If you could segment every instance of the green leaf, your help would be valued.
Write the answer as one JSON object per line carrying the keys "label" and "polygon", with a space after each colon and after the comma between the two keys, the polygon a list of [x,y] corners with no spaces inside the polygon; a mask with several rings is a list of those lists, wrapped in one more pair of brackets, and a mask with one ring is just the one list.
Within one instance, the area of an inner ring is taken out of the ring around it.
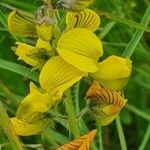
{"label": "green leaf", "polygon": [[38,73],[35,72],[30,70],[31,69],[27,68],[24,66],[14,63],[1,59],[0,60],[0,68],[8,70],[24,76],[36,82],[38,82]]}

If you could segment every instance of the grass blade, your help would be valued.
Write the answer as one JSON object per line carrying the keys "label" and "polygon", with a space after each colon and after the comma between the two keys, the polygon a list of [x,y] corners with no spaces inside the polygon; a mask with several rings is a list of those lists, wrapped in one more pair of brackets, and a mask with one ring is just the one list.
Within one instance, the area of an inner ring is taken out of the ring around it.
{"label": "grass blade", "polygon": [[145,27],[145,25],[143,24],[138,23],[131,20],[120,17],[119,16],[108,12],[102,11],[98,11],[98,14],[101,16],[105,16],[105,17],[120,23],[128,25],[128,26],[136,28],[136,29],[148,32],[150,32],[150,28],[149,27]]}
{"label": "grass blade", "polygon": [[[131,57],[135,49],[143,35],[144,31],[142,30],[136,30],[131,39],[127,47],[123,53],[123,56],[126,56]],[[147,26],[149,22],[150,18],[150,7],[149,5],[141,21],[141,24],[145,26]]]}
{"label": "grass blade", "polygon": [[11,145],[12,150],[23,150],[21,143],[20,143],[18,138],[17,135],[16,135],[12,125],[6,112],[4,108],[3,107],[2,103],[0,101],[0,120],[1,118],[0,122],[0,126],[3,130],[7,137]]}
{"label": "grass blade", "polygon": [[145,133],[145,135],[142,142],[141,143],[140,148],[139,146],[139,150],[144,150],[147,143],[150,138],[150,122]]}
{"label": "grass blade", "polygon": [[8,70],[21,75],[26,77],[36,82],[38,82],[38,73],[32,71],[28,68],[27,68],[24,66],[14,63],[1,59],[0,60],[0,68]]}
{"label": "grass blade", "polygon": [[139,110],[139,109],[135,107],[130,104],[128,104],[127,103],[126,108],[131,111],[135,114],[149,121],[150,121],[150,115],[149,115],[141,110]]}

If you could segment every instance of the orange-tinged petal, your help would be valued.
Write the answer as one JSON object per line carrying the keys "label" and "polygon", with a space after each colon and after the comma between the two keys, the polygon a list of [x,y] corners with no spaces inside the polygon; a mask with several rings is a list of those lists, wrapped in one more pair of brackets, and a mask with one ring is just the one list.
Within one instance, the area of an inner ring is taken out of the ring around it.
{"label": "orange-tinged petal", "polygon": [[95,117],[97,118],[101,125],[107,125],[113,121],[119,113],[121,110],[125,105],[127,101],[127,100],[122,97],[120,93],[116,91],[107,89],[100,86],[98,82],[94,82],[90,87],[86,95],[86,97],[88,101],[88,105],[90,109],[91,114]]}

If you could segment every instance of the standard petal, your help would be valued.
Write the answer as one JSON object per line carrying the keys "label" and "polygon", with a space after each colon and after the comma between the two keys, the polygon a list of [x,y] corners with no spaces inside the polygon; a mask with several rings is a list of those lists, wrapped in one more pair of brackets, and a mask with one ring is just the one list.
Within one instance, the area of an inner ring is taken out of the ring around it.
{"label": "standard petal", "polygon": [[31,46],[30,45],[19,42],[17,42],[15,43],[19,46],[16,48],[15,54],[20,57],[17,59],[20,59],[27,63],[28,64],[32,66],[36,66],[38,62],[38,61],[32,58],[32,56],[31,58],[29,54],[32,53],[34,53],[35,49],[35,47]]}
{"label": "standard petal", "polygon": [[71,64],[75,67],[82,71],[87,72],[96,72],[97,70],[97,62],[100,56],[102,56],[103,52],[102,45],[101,41],[97,38],[95,34],[88,30],[79,28],[75,28],[77,29],[73,29],[66,32],[61,36],[58,42],[57,49],[58,52],[61,57],[66,61]]}
{"label": "standard petal", "polygon": [[97,30],[100,24],[100,19],[98,15],[93,11],[89,9],[84,9],[83,11],[77,12],[70,12],[68,11],[66,16],[67,30],[69,30],[75,28],[84,28],[92,31],[93,32]]}
{"label": "standard petal", "polygon": [[29,17],[17,11],[12,11],[14,12],[11,12],[8,18],[8,28],[11,33],[17,35],[25,37],[33,37],[37,36],[36,27],[35,23],[30,19],[29,18]]}
{"label": "standard petal", "polygon": [[20,120],[15,117],[10,119],[13,126],[17,135],[23,136],[27,136],[39,134],[41,133],[44,126],[44,122],[42,122],[38,124],[30,124],[26,122],[24,122]]}
{"label": "standard petal", "polygon": [[48,92],[51,93],[55,100],[56,98],[56,100],[60,99],[64,91],[70,87],[76,82],[82,78],[86,73],[84,72],[82,72],[66,62],[59,56],[56,56],[49,60],[44,66],[40,74],[40,78],[39,78],[41,86],[44,89]]}

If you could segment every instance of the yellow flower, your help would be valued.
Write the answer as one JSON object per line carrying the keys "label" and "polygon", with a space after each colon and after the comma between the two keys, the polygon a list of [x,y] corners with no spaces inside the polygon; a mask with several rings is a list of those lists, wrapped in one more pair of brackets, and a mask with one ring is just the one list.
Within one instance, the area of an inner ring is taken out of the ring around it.
{"label": "yellow flower", "polygon": [[99,121],[101,125],[107,125],[113,121],[117,116],[121,110],[125,105],[127,101],[127,100],[122,97],[120,92],[114,91],[115,90],[111,90],[104,88],[103,88],[98,84],[100,83],[94,82],[89,89],[86,95],[87,101],[88,101],[88,105],[90,110],[90,113]]}
{"label": "yellow flower", "polygon": [[[46,9],[48,8],[44,8],[46,12],[46,14],[37,14],[37,18],[40,20],[37,20],[37,23],[35,22],[33,17],[31,17],[23,13],[16,11],[11,12],[8,18],[8,28],[11,33],[17,35],[25,37],[35,37],[40,36],[38,37],[45,41],[50,41],[52,35],[53,29],[53,27],[56,22],[55,17],[55,13],[52,19],[47,13],[50,11]],[[42,19],[42,20],[39,19],[43,18]]]}
{"label": "yellow flower", "polygon": [[87,7],[92,4],[95,0],[58,0],[57,4],[58,6],[62,6],[68,9],[68,10],[77,11],[81,10]]}
{"label": "yellow flower", "polygon": [[[44,63],[41,61],[44,61],[44,59],[47,59],[48,55],[51,50],[51,46],[50,46],[49,42],[44,41],[39,38],[35,47],[34,46],[30,46],[30,45],[19,42],[16,42],[16,43],[18,46],[15,51],[15,54],[20,57],[17,59],[22,60],[28,64],[32,66],[36,66],[40,63]],[[46,58],[43,57],[45,56]]]}
{"label": "yellow flower", "polygon": [[131,74],[132,67],[132,63],[130,59],[129,61],[129,58],[124,58],[111,55],[113,56],[110,56],[103,61],[99,63],[98,64],[98,71],[95,73],[91,74],[91,77],[98,81],[104,87],[115,90],[121,90],[127,83]]}
{"label": "yellow flower", "polygon": [[56,56],[52,58],[51,58],[44,66],[41,71],[39,80],[40,82],[41,87],[46,90],[46,91],[52,95],[55,100],[59,100],[62,96],[63,92],[70,87],[76,82],[82,78],[82,77],[86,75],[86,73],[79,70],[74,67],[68,63],[63,60],[60,56]]}
{"label": "yellow flower", "polygon": [[48,111],[50,107],[52,107],[55,103],[52,98],[52,96],[47,93],[44,92],[39,89],[32,83],[30,83],[30,93],[24,98],[19,107],[16,114],[17,118],[21,120],[22,121],[27,122],[32,124],[36,124],[41,122],[44,118],[44,113]]}
{"label": "yellow flower", "polygon": [[97,38],[95,34],[88,30],[79,28],[78,28],[67,31],[63,34],[60,38],[57,45],[57,50],[59,54],[64,60],[80,70],[86,72],[96,72],[98,68],[97,67],[97,62],[100,56],[102,56],[103,52],[102,45],[101,41]]}
{"label": "yellow flower", "polygon": [[42,122],[38,124],[30,124],[26,122],[24,122],[20,120],[15,117],[10,119],[13,126],[17,135],[23,136],[27,136],[39,134],[41,133],[44,126],[44,122]]}
{"label": "yellow flower", "polygon": [[84,9],[83,11],[77,12],[70,12],[68,11],[66,16],[67,30],[69,30],[75,28],[82,28],[87,29],[93,31],[93,32],[97,30],[100,24],[100,19],[98,15],[93,11],[89,9]]}

